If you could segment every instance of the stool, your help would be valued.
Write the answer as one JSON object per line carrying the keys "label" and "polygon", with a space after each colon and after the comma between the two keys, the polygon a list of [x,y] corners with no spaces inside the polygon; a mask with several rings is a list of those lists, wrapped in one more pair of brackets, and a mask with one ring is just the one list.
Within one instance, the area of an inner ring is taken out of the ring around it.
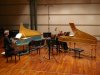
{"label": "stool", "polygon": [[[80,58],[80,53],[84,51],[83,49],[78,48],[74,48],[73,50],[75,54],[75,57],[78,57]],[[78,55],[79,56],[77,56],[77,55]]]}

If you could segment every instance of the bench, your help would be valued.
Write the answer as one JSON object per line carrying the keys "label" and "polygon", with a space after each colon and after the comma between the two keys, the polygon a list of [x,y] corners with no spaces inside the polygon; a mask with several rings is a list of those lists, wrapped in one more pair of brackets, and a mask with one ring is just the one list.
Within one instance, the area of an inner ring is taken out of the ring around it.
{"label": "bench", "polygon": [[73,50],[75,54],[75,57],[79,57],[80,59],[80,54],[85,50],[78,48],[74,48]]}

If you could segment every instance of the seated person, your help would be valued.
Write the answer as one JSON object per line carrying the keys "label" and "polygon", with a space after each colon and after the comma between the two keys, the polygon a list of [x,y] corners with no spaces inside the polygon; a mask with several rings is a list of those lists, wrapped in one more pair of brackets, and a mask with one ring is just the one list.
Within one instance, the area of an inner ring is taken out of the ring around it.
{"label": "seated person", "polygon": [[[61,47],[66,51],[68,48],[67,42],[60,42]],[[65,35],[66,37],[66,33],[63,33],[61,30],[58,34],[58,37],[61,36]]]}
{"label": "seated person", "polygon": [[59,31],[58,36],[57,34],[58,37],[63,35],[63,31]]}
{"label": "seated person", "polygon": [[62,42],[61,44],[64,50],[67,50],[68,48],[67,42]]}
{"label": "seated person", "polygon": [[57,36],[52,34],[51,37],[51,39],[55,39],[56,37]]}
{"label": "seated person", "polygon": [[69,36],[70,34],[70,32],[64,32],[64,36]]}
{"label": "seated person", "polygon": [[15,51],[13,47],[12,46],[12,42],[9,37],[9,30],[5,30],[4,33],[4,45],[5,51],[5,55],[10,55],[14,53],[15,52],[18,52],[16,51]]}

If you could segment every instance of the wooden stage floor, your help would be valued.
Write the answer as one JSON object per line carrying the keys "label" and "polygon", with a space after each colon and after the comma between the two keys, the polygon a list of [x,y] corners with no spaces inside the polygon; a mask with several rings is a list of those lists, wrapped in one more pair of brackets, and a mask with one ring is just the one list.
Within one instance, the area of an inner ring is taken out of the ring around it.
{"label": "wooden stage floor", "polygon": [[[53,55],[53,57],[51,54],[51,58],[50,60],[46,59],[48,58],[47,51],[46,49],[41,49],[41,53],[40,56],[35,52],[37,51],[35,51],[30,54],[28,54],[21,56],[21,60],[16,62],[15,64],[14,60],[10,61],[7,64],[6,62],[6,58],[2,55],[0,55],[0,75],[100,75],[100,42],[98,42],[97,49],[97,57],[95,58],[91,58],[88,56],[82,56],[82,58],[77,58],[73,57],[73,52],[68,52],[66,53],[62,52],[59,54],[58,55],[55,51]],[[77,47],[81,47],[82,48],[87,52],[89,52],[89,48],[90,49],[89,45],[87,45],[81,44],[83,45],[78,44]],[[2,47],[1,46],[0,51],[3,51]]]}

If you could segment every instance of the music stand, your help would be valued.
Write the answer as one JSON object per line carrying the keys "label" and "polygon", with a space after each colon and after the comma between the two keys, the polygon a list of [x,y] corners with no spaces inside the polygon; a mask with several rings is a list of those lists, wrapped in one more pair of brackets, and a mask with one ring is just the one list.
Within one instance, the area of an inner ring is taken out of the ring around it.
{"label": "music stand", "polygon": [[[51,32],[45,32],[44,31],[43,36],[45,39],[46,44],[47,44],[48,40],[50,44],[51,36]],[[50,59],[50,45],[48,49],[49,49],[49,61]],[[53,55],[52,55],[56,62],[57,62],[57,61]],[[45,57],[44,56],[44,58],[45,58]],[[46,57],[46,59],[47,59],[47,58]]]}
{"label": "music stand", "polygon": [[51,32],[44,32],[43,35],[44,38],[51,38]]}

